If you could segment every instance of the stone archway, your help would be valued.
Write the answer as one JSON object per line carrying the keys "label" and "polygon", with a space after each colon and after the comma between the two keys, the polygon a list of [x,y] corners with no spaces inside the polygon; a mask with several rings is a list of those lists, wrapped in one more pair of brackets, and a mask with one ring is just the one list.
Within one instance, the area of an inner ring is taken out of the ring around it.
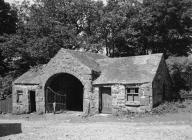
{"label": "stone archway", "polygon": [[53,110],[53,102],[56,102],[56,110],[64,110],[79,111],[83,111],[83,102],[84,86],[80,80],[78,78],[71,74],[67,73],[58,73],[53,75],[47,80],[47,81],[44,88],[45,92],[45,104],[46,112],[52,112]]}

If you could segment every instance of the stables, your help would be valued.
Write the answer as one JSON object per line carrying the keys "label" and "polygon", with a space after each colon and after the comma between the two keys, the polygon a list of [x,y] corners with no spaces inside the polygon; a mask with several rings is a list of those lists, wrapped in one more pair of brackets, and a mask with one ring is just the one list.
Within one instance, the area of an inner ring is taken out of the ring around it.
{"label": "stables", "polygon": [[112,58],[98,54],[64,49],[62,48],[47,64],[31,69],[16,79],[13,83],[12,89],[13,103],[13,113],[18,114],[36,112],[40,113],[53,112],[53,103],[56,103],[56,111],[81,111],[87,114],[106,113],[112,113],[114,114],[122,111],[127,112],[132,111],[137,112],[149,110],[161,103],[163,101],[171,98],[171,79],[164,59],[163,54],[155,54],[135,56],[128,57]]}

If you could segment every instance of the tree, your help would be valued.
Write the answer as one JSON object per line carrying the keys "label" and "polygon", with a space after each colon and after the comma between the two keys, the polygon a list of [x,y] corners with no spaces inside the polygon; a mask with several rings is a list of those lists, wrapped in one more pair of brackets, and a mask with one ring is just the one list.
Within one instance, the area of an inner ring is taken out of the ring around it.
{"label": "tree", "polygon": [[[99,18],[99,9],[103,6],[101,2],[97,2],[86,0],[67,0],[63,1],[57,0],[42,0],[30,6],[29,7],[27,3],[23,3],[18,12],[20,16],[20,21],[18,25],[17,36],[19,36],[20,42],[23,42],[23,50],[25,50],[26,54],[32,58],[33,62],[28,62],[28,64],[32,64],[34,65],[46,63],[50,60],[61,47],[65,48],[74,49],[84,48],[86,50],[92,50],[90,44],[97,42],[97,39],[92,36],[96,36],[95,30],[97,26]],[[15,43],[8,42],[14,45]],[[22,13],[26,13],[27,10],[27,15]],[[11,46],[8,43],[7,46]],[[16,45],[15,48],[19,48]]]}
{"label": "tree", "polygon": [[7,63],[7,56],[3,54],[6,48],[3,47],[5,42],[7,42],[10,35],[16,33],[17,25],[17,14],[16,10],[9,5],[9,3],[5,3],[4,0],[0,0],[0,97],[1,99],[1,95],[6,94],[6,95],[11,93],[11,83],[13,78],[10,74],[9,76],[9,63]]}
{"label": "tree", "polygon": [[9,34],[17,32],[16,31],[16,27],[18,26],[16,26],[17,18],[17,14],[15,10],[11,9],[11,7],[9,3],[5,3],[4,0],[0,0],[0,35],[3,35],[5,33]]}
{"label": "tree", "polygon": [[5,3],[4,0],[0,0],[0,76],[4,76],[7,71],[8,67],[7,68],[7,63],[4,61],[6,58],[7,57],[2,54],[4,50],[4,49],[2,44],[7,41],[8,35],[11,34],[16,33],[17,24],[16,26],[17,20],[17,14],[16,9],[15,11],[13,7],[12,9],[9,3]]}
{"label": "tree", "polygon": [[192,42],[191,35],[192,20],[190,15],[189,12],[192,8],[192,1],[188,0],[146,0],[143,4],[142,8],[139,12],[139,14],[137,18],[137,21],[132,24],[132,28],[137,32],[136,36],[133,35],[134,39],[135,37],[137,41],[136,47],[137,47],[140,54],[145,54],[150,50],[154,53],[161,52],[166,54],[167,55],[187,55],[187,54],[190,50],[190,46]]}
{"label": "tree", "polygon": [[101,19],[102,39],[104,39],[104,43],[106,47],[106,51],[108,56],[112,57],[117,56],[125,56],[134,55],[134,49],[133,45],[129,42],[130,39],[128,34],[133,34],[133,30],[130,28],[130,24],[134,19],[135,18],[140,7],[141,3],[138,2],[134,0],[127,1],[119,0],[109,0],[107,5],[104,10],[104,13]]}
{"label": "tree", "polygon": [[148,54],[149,52],[156,53],[163,53],[167,56],[172,55],[186,55],[190,52],[191,48],[192,40],[191,36],[192,32],[192,20],[191,16],[192,6],[192,1],[188,0],[145,0],[142,4],[136,1],[109,0],[107,5],[105,9],[105,13],[102,17],[101,23],[102,27],[102,39],[105,39],[105,43],[107,50],[109,56],[124,56],[144,54]]}

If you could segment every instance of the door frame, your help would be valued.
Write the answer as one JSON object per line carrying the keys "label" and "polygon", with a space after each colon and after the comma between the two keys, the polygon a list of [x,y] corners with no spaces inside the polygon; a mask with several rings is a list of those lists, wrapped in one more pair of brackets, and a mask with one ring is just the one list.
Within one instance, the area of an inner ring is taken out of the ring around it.
{"label": "door frame", "polygon": [[[111,93],[112,89],[111,91],[111,86],[101,86],[103,87],[99,87],[99,113],[110,114],[112,114],[112,91]],[[110,89],[111,101],[111,112],[102,112],[103,110],[103,101],[102,97],[103,91],[102,93],[102,88],[106,88]]]}
{"label": "door frame", "polygon": [[[36,112],[36,90],[28,90],[28,101],[29,107],[28,105],[29,113]],[[34,102],[35,106],[34,104],[35,108],[32,112],[32,108],[31,95],[32,93],[30,92],[35,92],[33,93],[35,97],[34,100]]]}

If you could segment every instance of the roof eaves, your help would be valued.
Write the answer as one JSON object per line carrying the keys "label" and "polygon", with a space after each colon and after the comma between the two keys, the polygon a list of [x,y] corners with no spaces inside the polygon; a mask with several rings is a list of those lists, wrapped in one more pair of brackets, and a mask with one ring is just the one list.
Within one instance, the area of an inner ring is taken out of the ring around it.
{"label": "roof eaves", "polygon": [[125,85],[138,84],[143,84],[152,83],[152,81],[147,81],[149,82],[136,82],[130,83],[132,82],[128,83],[129,82],[125,83],[121,82],[117,83],[118,82],[110,83],[93,83],[93,86],[106,85]]}
{"label": "roof eaves", "polygon": [[14,83],[14,85],[24,85],[28,86],[26,85],[30,86],[31,84],[31,86],[36,85],[41,85],[38,83]]}

